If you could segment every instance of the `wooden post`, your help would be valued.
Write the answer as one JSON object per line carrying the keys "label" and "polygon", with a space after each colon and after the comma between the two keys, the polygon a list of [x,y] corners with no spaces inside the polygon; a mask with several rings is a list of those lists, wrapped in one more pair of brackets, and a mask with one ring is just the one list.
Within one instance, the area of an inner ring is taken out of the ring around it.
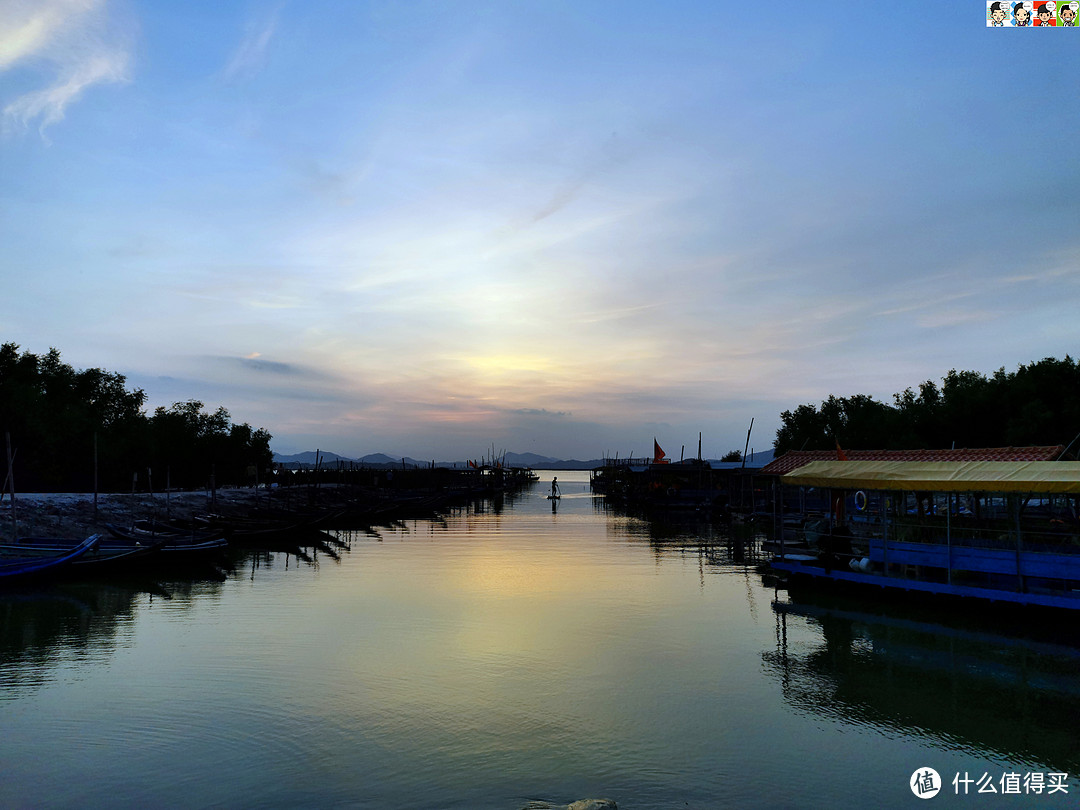
{"label": "wooden post", "polygon": [[742,463],[741,468],[744,469],[746,461],[746,455],[749,448],[749,442],[751,434],[754,421],[754,418],[752,418],[748,431],[746,440],[744,448],[744,452],[742,458]]}
{"label": "wooden post", "polygon": [[947,552],[947,584],[952,585],[952,576],[951,523],[952,501],[952,492],[946,492],[946,530]]}
{"label": "wooden post", "polygon": [[1017,583],[1018,591],[1023,594],[1026,591],[1025,580],[1022,570],[1022,539],[1021,516],[1023,503],[1022,496],[1016,495],[1014,498],[1014,510],[1016,534],[1016,551]]}
{"label": "wooden post", "polygon": [[[890,494],[906,500],[906,496],[903,492],[895,493],[891,493],[885,492],[883,499],[882,542],[883,562],[883,570],[884,576],[889,577],[888,548],[888,516],[890,501]],[[904,514],[904,502],[902,499],[899,512],[900,514]]]}
{"label": "wooden post", "polygon": [[[773,477],[774,503],[774,531],[778,530],[780,542],[780,557],[783,558],[785,553],[785,532],[783,520],[783,494],[782,487],[778,476]],[[800,486],[800,495],[802,490]]]}
{"label": "wooden post", "polygon": [[13,470],[13,456],[11,446],[11,441],[10,432],[5,432],[6,446],[6,451],[8,470],[8,480],[10,489],[11,503],[12,539],[13,544],[18,542],[16,505],[14,481]]}
{"label": "wooden post", "polygon": [[98,494],[99,490],[98,469],[98,435],[95,430],[94,437],[93,477],[94,485],[93,510],[96,523],[98,512]]}

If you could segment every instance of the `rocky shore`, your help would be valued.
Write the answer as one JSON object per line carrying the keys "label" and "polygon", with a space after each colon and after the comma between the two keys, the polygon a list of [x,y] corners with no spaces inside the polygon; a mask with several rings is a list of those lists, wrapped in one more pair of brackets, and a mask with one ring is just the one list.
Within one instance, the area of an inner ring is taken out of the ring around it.
{"label": "rocky shore", "polygon": [[[210,512],[233,514],[248,511],[260,505],[285,504],[285,496],[252,489],[219,489],[215,495],[205,492],[138,493],[128,494],[98,494],[96,502],[93,494],[79,493],[28,493],[15,495],[15,510],[19,537],[83,538],[95,533],[107,531],[106,524],[128,525],[139,519],[189,518],[194,515]],[[11,495],[5,494],[0,502],[0,537],[5,542],[11,542],[13,525]]]}

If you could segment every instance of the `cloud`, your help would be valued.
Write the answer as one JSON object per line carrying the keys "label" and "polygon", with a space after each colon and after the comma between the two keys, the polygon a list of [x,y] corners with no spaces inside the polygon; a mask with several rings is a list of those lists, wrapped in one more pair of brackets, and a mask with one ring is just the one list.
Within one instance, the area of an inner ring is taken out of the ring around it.
{"label": "cloud", "polygon": [[259,73],[265,65],[267,49],[276,31],[278,18],[282,5],[277,3],[262,19],[248,21],[245,27],[244,37],[225,69],[223,75],[228,80],[249,80]]}
{"label": "cloud", "polygon": [[109,23],[105,0],[35,0],[35,2],[12,2],[0,4],[0,73],[22,65],[47,75],[46,86],[29,90],[4,105],[4,130],[16,125],[25,128],[37,121],[41,132],[64,118],[67,107],[81,96],[84,90],[98,84],[123,82],[129,79],[130,49],[124,36],[118,27]]}
{"label": "cloud", "polygon": [[572,412],[562,411],[553,411],[543,408],[538,409],[534,408],[521,408],[512,410],[509,412],[516,414],[530,416],[538,416],[562,418],[571,416]]}
{"label": "cloud", "polygon": [[336,379],[315,367],[264,359],[260,352],[253,352],[243,357],[231,356],[202,356],[199,363],[205,367],[215,366],[225,370],[231,377],[239,371],[251,372],[257,375],[270,375],[305,379],[309,381],[331,381]]}

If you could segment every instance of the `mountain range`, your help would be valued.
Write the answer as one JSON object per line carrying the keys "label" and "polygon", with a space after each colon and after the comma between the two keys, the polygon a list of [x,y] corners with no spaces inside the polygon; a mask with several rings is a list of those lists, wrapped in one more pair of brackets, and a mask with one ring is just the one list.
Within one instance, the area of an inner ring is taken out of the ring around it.
{"label": "mountain range", "polygon": [[[273,453],[274,464],[282,464],[288,469],[309,468],[314,467],[317,462],[317,457],[321,457],[323,465],[335,465],[339,462],[360,464],[371,468],[389,468],[404,465],[410,467],[429,467],[433,460],[419,460],[409,457],[395,457],[382,453],[369,454],[358,458],[352,458],[325,451],[307,451],[290,455]],[[504,454],[503,459],[508,466],[538,469],[592,469],[602,465],[603,461],[598,459],[585,461],[556,459],[532,453],[518,454],[509,452]],[[434,461],[436,467],[467,467],[468,461]]]}

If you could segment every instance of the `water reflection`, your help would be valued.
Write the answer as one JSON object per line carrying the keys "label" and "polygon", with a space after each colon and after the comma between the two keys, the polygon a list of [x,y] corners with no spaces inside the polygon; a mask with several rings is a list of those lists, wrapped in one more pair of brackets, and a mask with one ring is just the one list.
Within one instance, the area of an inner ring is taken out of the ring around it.
{"label": "water reflection", "polygon": [[254,581],[257,576],[300,566],[317,570],[324,559],[337,564],[355,536],[369,537],[374,531],[348,532],[305,538],[288,551],[234,550],[222,571],[217,565],[184,570],[180,576],[153,578],[131,576],[118,580],[89,580],[25,586],[0,591],[0,700],[18,698],[55,680],[58,672],[74,662],[80,666],[105,665],[118,649],[131,642],[139,611],[166,604],[171,615],[189,613],[200,601],[219,599],[231,573],[246,572],[248,581]]}
{"label": "water reflection", "polygon": [[744,566],[759,568],[766,564],[770,556],[767,546],[768,538],[755,524],[735,522],[692,512],[655,513],[646,518],[626,511],[622,508],[610,505],[598,497],[594,506],[595,510],[607,518],[609,535],[648,542],[659,559],[666,555],[697,554],[703,556],[706,564],[725,568]]}
{"label": "water reflection", "polygon": [[113,587],[93,587],[47,591],[24,590],[0,594],[0,699],[9,699],[17,694],[38,689],[50,680],[50,671],[63,661],[73,658],[89,661],[105,659],[115,650],[124,634],[130,630],[134,612],[135,592]]}
{"label": "water reflection", "polygon": [[[1068,719],[1077,716],[1077,649],[1054,638],[1038,639],[908,611],[873,612],[861,604],[786,597],[762,577],[763,539],[752,526],[679,518],[648,520],[610,510],[570,476],[558,475],[564,494],[553,513],[544,482],[522,498],[468,505],[434,518],[410,519],[234,555],[231,576],[107,590],[95,585],[36,595],[39,605],[0,601],[7,614],[0,658],[0,721],[7,731],[0,806],[19,806],[43,784],[48,806],[191,806],[520,807],[528,796],[610,795],[626,808],[899,805],[912,799],[905,781],[926,753],[994,751],[1072,773],[1078,764]],[[866,773],[852,781],[853,761]]]}
{"label": "water reflection", "polygon": [[776,624],[776,649],[764,652],[765,671],[781,683],[785,701],[796,710],[845,724],[865,725],[930,739],[936,746],[982,755],[990,751],[1015,762],[1072,773],[1080,771],[1080,743],[1074,723],[1080,715],[1080,645],[1061,633],[1053,641],[1014,620],[985,621],[973,616],[951,616],[934,609],[914,609],[891,605],[879,613],[862,603],[812,593],[800,594],[794,599],[773,601]]}

